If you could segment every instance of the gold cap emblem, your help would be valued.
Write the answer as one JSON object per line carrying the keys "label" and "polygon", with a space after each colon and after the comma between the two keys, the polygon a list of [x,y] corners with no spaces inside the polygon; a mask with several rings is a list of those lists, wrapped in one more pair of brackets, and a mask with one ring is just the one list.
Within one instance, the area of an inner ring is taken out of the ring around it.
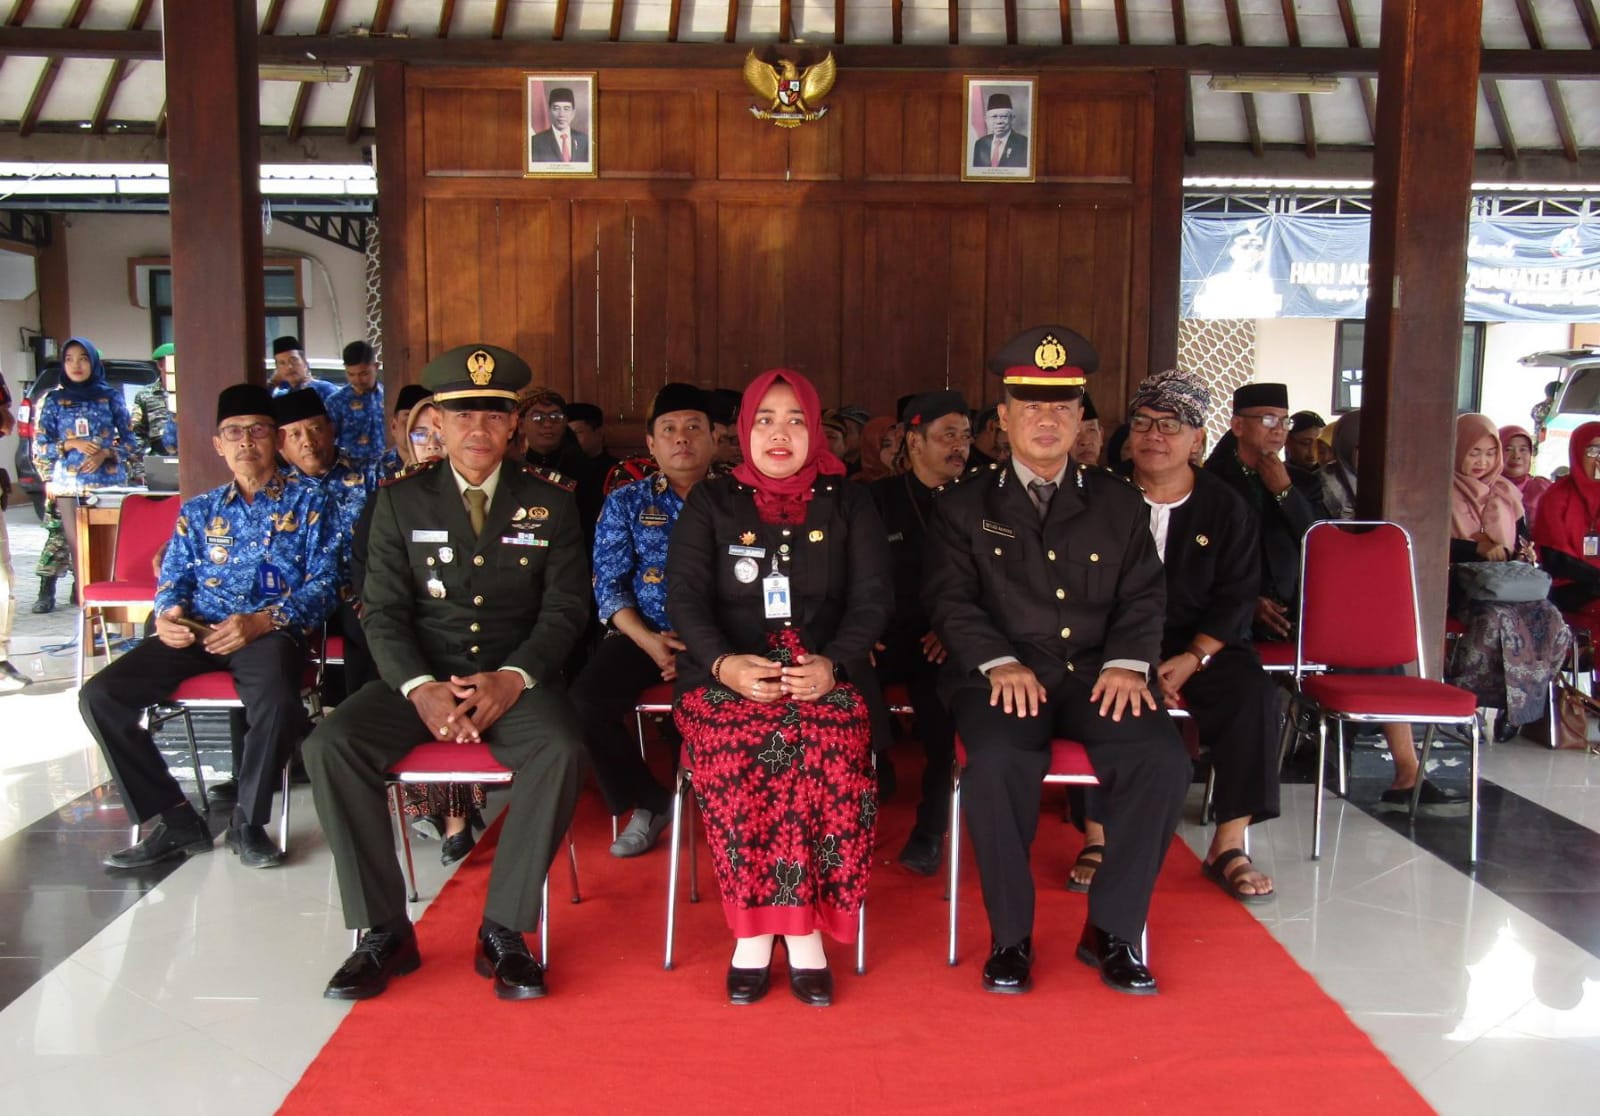
{"label": "gold cap emblem", "polygon": [[486,386],[491,382],[495,365],[494,358],[485,350],[479,349],[472,352],[468,357],[466,362],[469,378],[474,385],[480,387]]}
{"label": "gold cap emblem", "polygon": [[1064,366],[1067,361],[1067,350],[1053,334],[1047,334],[1035,349],[1033,362],[1040,370],[1053,371]]}

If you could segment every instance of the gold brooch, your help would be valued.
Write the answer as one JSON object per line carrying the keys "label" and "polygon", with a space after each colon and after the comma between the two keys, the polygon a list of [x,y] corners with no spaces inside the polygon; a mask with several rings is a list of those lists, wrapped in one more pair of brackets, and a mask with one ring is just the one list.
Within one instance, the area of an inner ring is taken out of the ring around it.
{"label": "gold brooch", "polygon": [[756,534],[751,531],[747,531],[740,535],[740,540],[743,545],[749,546],[754,544],[756,540]]}
{"label": "gold brooch", "polygon": [[1209,545],[1209,539],[1207,535],[1202,534],[1196,536],[1196,543],[1202,547],[1205,547]]}
{"label": "gold brooch", "polygon": [[814,543],[822,541],[824,538],[824,532],[821,530],[814,530],[809,533],[808,537],[809,541]]}

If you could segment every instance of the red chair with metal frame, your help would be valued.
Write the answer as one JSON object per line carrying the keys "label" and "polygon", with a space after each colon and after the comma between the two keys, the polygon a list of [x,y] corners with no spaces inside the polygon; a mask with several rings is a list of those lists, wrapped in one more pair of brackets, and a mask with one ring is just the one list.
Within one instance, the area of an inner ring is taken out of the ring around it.
{"label": "red chair with metal frame", "polygon": [[[409,784],[465,783],[505,786],[513,781],[515,773],[498,762],[485,742],[465,743],[438,740],[420,744],[389,767],[385,775],[392,821],[402,855],[408,886],[408,900],[413,903],[419,900],[409,829],[405,823],[401,788]],[[548,873],[543,883],[539,925],[542,965],[548,966],[548,926],[549,882]],[[581,902],[575,842],[569,831],[567,844],[573,904]]]}
{"label": "red chair with metal frame", "polygon": [[1338,723],[1342,759],[1344,725],[1427,722],[1419,773],[1409,810],[1415,813],[1437,724],[1463,725],[1469,731],[1469,864],[1478,860],[1479,766],[1480,737],[1476,697],[1469,691],[1428,678],[1392,673],[1306,673],[1305,663],[1325,663],[1327,670],[1387,671],[1425,663],[1411,537],[1402,526],[1389,521],[1319,521],[1308,530],[1303,543],[1301,574],[1302,596],[1294,678],[1319,725],[1314,810],[1312,860],[1320,857],[1328,722]]}
{"label": "red chair with metal frame", "polygon": [[124,497],[118,519],[111,580],[84,584],[80,597],[83,610],[77,660],[77,681],[82,687],[89,647],[98,631],[108,663],[112,656],[105,615],[106,610],[121,610],[127,623],[142,624],[153,610],[158,581],[153,563],[174,532],[182,501],[177,496],[151,496],[134,493]]}

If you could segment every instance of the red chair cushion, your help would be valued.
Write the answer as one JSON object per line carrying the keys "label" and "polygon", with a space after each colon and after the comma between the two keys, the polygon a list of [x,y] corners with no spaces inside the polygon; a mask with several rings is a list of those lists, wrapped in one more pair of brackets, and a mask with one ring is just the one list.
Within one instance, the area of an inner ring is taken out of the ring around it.
{"label": "red chair cushion", "polygon": [[[1097,777],[1089,761],[1086,749],[1080,742],[1064,738],[1051,739],[1050,765],[1045,778],[1061,780],[1069,779],[1087,784],[1098,784]],[[963,768],[967,767],[968,758],[963,739],[958,734],[955,740],[956,763]]]}
{"label": "red chair cushion", "polygon": [[649,706],[662,706],[669,707],[673,704],[674,694],[674,688],[673,683],[663,682],[649,686],[641,692],[636,700],[636,705]]}
{"label": "red chair cushion", "polygon": [[322,653],[324,662],[333,663],[343,663],[345,659],[346,641],[343,635],[330,635],[325,638]]}
{"label": "red chair cushion", "polygon": [[1294,643],[1286,641],[1257,641],[1252,645],[1266,668],[1291,668],[1295,665],[1296,655],[1296,648]]}
{"label": "red chair cushion", "polygon": [[904,683],[893,683],[884,688],[883,695],[886,703],[891,709],[898,708],[911,708],[912,704],[909,689]]}
{"label": "red chair cushion", "polygon": [[1406,676],[1378,675],[1325,674],[1306,677],[1302,690],[1325,710],[1338,713],[1413,717],[1421,721],[1433,717],[1470,717],[1475,713],[1477,702],[1472,692],[1439,682]]}
{"label": "red chair cushion", "polygon": [[[231,673],[227,671],[214,671],[196,675],[181,682],[168,698],[169,703],[179,704],[199,702],[228,702],[242,704]],[[301,677],[301,689],[306,690],[316,685],[316,674],[314,668],[307,667]]]}
{"label": "red chair cushion", "polygon": [[111,580],[91,583],[83,587],[81,598],[85,605],[153,604],[157,583],[153,580]]}
{"label": "red chair cushion", "polygon": [[155,556],[173,535],[182,503],[178,496],[151,496],[131,494],[124,499],[119,513],[113,567],[113,577],[120,580],[139,580],[150,577]]}
{"label": "red chair cushion", "polygon": [[486,743],[461,743],[446,741],[434,741],[418,745],[389,768],[390,775],[425,776],[473,774],[482,776],[484,780],[509,774],[510,770],[495,760]]}

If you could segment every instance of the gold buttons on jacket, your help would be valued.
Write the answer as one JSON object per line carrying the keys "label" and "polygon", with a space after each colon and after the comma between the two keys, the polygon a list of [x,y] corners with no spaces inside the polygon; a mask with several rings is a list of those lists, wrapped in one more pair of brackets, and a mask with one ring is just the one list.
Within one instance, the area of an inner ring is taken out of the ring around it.
{"label": "gold buttons on jacket", "polygon": [[484,604],[484,598],[482,595],[478,595],[473,598],[473,605],[480,607]]}
{"label": "gold buttons on jacket", "polygon": [[791,534],[791,530],[785,527],[781,532],[782,536],[788,538]]}
{"label": "gold buttons on jacket", "polygon": [[530,560],[525,556],[520,558],[519,563],[522,566],[527,566]]}
{"label": "gold buttons on jacket", "polygon": [[779,548],[780,554],[786,554],[789,552],[790,548],[788,544],[782,544]]}
{"label": "gold buttons on jacket", "polygon": [[473,559],[473,565],[480,567],[484,565],[485,560],[482,555],[475,555]]}
{"label": "gold buttons on jacket", "polygon": [[1075,665],[1070,661],[1066,663],[1066,668],[1068,672],[1075,672]]}
{"label": "gold buttons on jacket", "polygon": [[469,632],[476,634],[481,630],[481,625],[477,622],[472,622],[469,627]]}
{"label": "gold buttons on jacket", "polygon": [[469,648],[469,652],[474,655],[477,655],[479,652],[479,645],[473,645]]}
{"label": "gold buttons on jacket", "polygon": [[1055,561],[1057,556],[1055,551],[1052,549],[1047,551],[1047,558],[1051,561]]}
{"label": "gold buttons on jacket", "polygon": [[1063,588],[1058,588],[1055,594],[1058,599],[1065,599],[1066,593]]}
{"label": "gold buttons on jacket", "polygon": [[997,556],[1002,556],[1003,552],[1002,548],[996,547],[994,550],[994,554]]}
{"label": "gold buttons on jacket", "polygon": [[1060,631],[1060,637],[1064,639],[1070,638],[1071,634],[1071,631],[1070,627],[1063,627]]}
{"label": "gold buttons on jacket", "polygon": [[436,560],[433,556],[426,557],[426,562],[427,566],[432,567],[436,565]]}
{"label": "gold buttons on jacket", "polygon": [[1089,561],[1093,563],[1097,563],[1100,559],[1099,553],[1091,553],[1089,556]]}

